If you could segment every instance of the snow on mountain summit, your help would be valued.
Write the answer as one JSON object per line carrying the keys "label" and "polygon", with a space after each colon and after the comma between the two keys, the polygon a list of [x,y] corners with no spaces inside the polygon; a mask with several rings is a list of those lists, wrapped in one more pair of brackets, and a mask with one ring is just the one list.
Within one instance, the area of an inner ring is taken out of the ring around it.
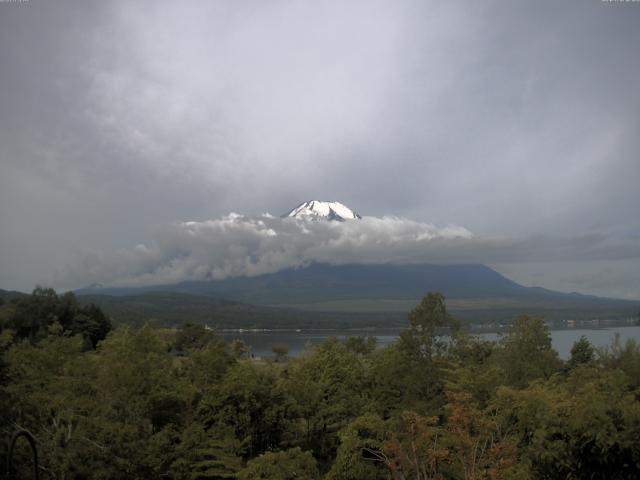
{"label": "snow on mountain summit", "polygon": [[289,217],[311,219],[322,219],[342,221],[354,219],[361,219],[362,217],[343,204],[338,202],[311,200],[301,204],[287,213],[283,215],[284,218]]}

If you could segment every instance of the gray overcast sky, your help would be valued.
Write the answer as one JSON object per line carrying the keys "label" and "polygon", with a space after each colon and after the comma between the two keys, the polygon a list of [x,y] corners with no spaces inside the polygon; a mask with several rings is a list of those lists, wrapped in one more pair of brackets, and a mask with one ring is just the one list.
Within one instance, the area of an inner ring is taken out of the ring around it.
{"label": "gray overcast sky", "polygon": [[[486,262],[523,284],[640,299],[640,3],[591,0],[479,1],[254,1],[136,1],[31,1],[0,3],[0,288],[29,290],[38,282],[67,288],[97,279],[109,281],[164,269],[182,250],[195,247],[173,231],[181,221],[219,219],[233,210],[256,218],[265,211],[277,215],[308,199],[337,199],[368,217],[399,216],[416,222],[367,225],[367,235],[391,228],[421,232],[433,225],[458,225],[483,238],[460,252],[460,260]],[[135,255],[139,244],[153,247],[134,272],[112,267]],[[226,245],[251,257],[251,236],[227,239]],[[455,254],[426,249],[415,260],[450,261]],[[307,256],[310,249],[295,240],[296,255]],[[193,254],[193,262],[214,260]],[[317,233],[329,242],[333,232]],[[373,250],[381,261],[386,253]]]}

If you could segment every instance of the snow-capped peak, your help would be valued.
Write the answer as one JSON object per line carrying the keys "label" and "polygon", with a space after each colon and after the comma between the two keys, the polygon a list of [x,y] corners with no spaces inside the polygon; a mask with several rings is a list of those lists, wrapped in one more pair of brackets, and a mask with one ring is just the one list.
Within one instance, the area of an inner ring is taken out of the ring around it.
{"label": "snow-capped peak", "polygon": [[362,217],[343,204],[338,202],[328,201],[322,201],[313,200],[304,202],[289,212],[283,215],[283,217],[289,217],[311,219],[322,219],[342,221],[354,219],[361,219]]}

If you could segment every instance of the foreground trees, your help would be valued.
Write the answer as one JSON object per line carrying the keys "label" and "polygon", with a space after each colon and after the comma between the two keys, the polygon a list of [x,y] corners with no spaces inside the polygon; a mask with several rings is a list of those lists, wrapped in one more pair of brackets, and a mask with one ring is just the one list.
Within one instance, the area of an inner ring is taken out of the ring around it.
{"label": "foreground trees", "polygon": [[94,304],[83,306],[78,303],[73,293],[69,292],[58,296],[53,289],[37,287],[30,296],[21,297],[0,306],[0,331],[9,330],[19,339],[25,338],[34,343],[44,338],[52,331],[65,332],[71,335],[82,335],[86,348],[95,348],[98,342],[104,339],[111,329],[111,322],[101,310]]}
{"label": "foreground trees", "polygon": [[622,372],[588,368],[580,368],[571,372],[568,378],[555,377],[546,381],[538,380],[522,391],[504,387],[498,390],[495,403],[503,412],[502,419],[505,428],[512,428],[518,437],[522,462],[527,465],[535,478],[604,478],[618,479],[637,478],[640,471],[640,452],[637,435],[637,428],[640,423],[640,405],[637,399],[638,392],[630,389],[629,378]]}
{"label": "foreground trees", "polygon": [[330,340],[299,357],[282,362],[255,361],[201,326],[186,323],[177,330],[118,328],[93,345],[85,315],[98,320],[100,315],[82,309],[70,298],[39,291],[31,301],[0,306],[0,427],[5,438],[18,427],[30,429],[37,440],[42,463],[51,478],[99,478],[251,479],[366,480],[598,478],[627,479],[640,477],[640,447],[637,439],[640,422],[640,348],[636,342],[615,342],[610,349],[596,350],[584,338],[577,342],[567,363],[562,362],[552,348],[548,331],[541,318],[522,316],[495,342],[482,341],[462,332],[446,310],[443,296],[431,293],[410,314],[410,326],[394,344],[377,350],[372,339]]}
{"label": "foreground trees", "polygon": [[502,374],[502,384],[522,387],[527,385],[532,380],[540,378],[548,378],[562,367],[556,351],[552,349],[550,333],[542,318],[524,315],[515,319],[513,323],[501,337],[499,342],[500,348],[497,352],[498,361]]}
{"label": "foreground trees", "polygon": [[319,478],[319,473],[316,465],[316,461],[310,452],[304,452],[298,447],[284,451],[272,452],[267,452],[248,462],[247,467],[238,473],[238,480],[315,480]]}

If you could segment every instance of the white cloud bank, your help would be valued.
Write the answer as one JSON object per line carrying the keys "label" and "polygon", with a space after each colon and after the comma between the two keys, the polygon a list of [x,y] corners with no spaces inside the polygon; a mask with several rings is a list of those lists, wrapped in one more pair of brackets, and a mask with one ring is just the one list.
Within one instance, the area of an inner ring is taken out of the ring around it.
{"label": "white cloud bank", "polygon": [[76,287],[97,283],[113,286],[137,286],[171,284],[187,280],[214,280],[237,276],[254,276],[317,262],[334,264],[357,263],[495,263],[638,258],[640,254],[638,242],[615,241],[602,235],[587,235],[569,238],[540,237],[524,239],[515,239],[477,235],[462,227],[453,225],[441,227],[397,217],[365,217],[361,220],[343,222],[284,219],[267,214],[254,218],[232,213],[216,220],[182,222],[157,228],[148,242],[110,254],[87,252],[63,274],[59,275],[56,283]]}

